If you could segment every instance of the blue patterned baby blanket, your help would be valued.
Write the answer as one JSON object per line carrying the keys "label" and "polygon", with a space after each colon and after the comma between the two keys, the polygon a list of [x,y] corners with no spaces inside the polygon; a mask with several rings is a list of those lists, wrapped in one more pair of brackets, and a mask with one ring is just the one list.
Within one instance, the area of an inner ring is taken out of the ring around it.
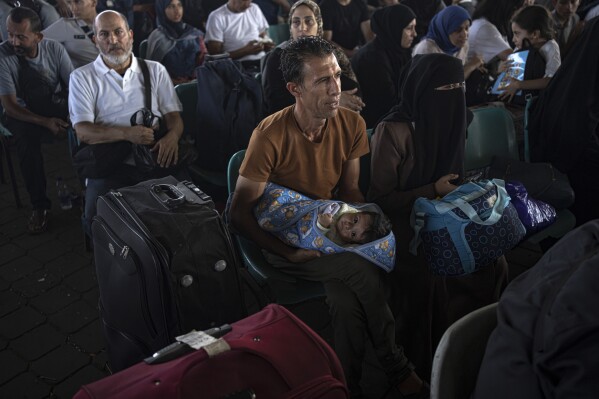
{"label": "blue patterned baby blanket", "polygon": [[[330,203],[340,201],[322,200],[314,200],[296,191],[271,183],[267,183],[263,196],[254,209],[254,213],[261,228],[273,234],[290,246],[307,249],[313,249],[328,254],[350,251],[363,257],[389,272],[395,267],[395,238],[393,232],[389,232],[386,236],[364,244],[356,244],[345,246],[340,246],[328,238],[317,226],[317,216],[320,209]],[[383,215],[382,210],[375,204],[351,204],[356,210],[371,212]],[[375,218],[380,221],[385,218]]]}

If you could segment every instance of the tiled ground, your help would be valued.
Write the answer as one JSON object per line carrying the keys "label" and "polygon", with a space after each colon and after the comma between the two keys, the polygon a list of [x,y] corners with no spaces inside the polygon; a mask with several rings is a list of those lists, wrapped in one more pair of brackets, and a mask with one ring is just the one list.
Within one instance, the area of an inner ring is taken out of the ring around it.
{"label": "tiled ground", "polygon": [[13,150],[13,161],[16,167],[21,197],[25,207],[17,210],[9,183],[0,185],[0,398],[70,398],[82,384],[107,376],[106,356],[99,326],[97,308],[98,292],[91,252],[85,252],[80,226],[80,209],[76,206],[64,212],[58,206],[54,184],[56,176],[62,176],[74,191],[79,188],[68,159],[66,140],[44,145],[49,195],[53,201],[49,232],[38,236],[27,235],[25,227],[29,214],[28,197],[22,183]]}

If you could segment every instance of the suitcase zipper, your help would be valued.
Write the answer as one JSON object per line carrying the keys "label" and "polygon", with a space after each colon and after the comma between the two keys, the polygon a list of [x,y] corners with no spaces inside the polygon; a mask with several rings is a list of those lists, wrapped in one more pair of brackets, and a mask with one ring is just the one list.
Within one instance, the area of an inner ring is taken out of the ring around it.
{"label": "suitcase zipper", "polygon": [[[166,250],[162,244],[155,240],[147,228],[135,213],[120,192],[112,190],[107,197],[112,199],[117,205],[121,209],[126,213],[125,215],[133,222],[149,244],[154,247],[155,252],[161,259],[162,263],[168,267],[170,266],[170,259]],[[165,304],[165,299],[174,297],[171,287],[169,276],[162,274],[165,284],[161,284],[165,288],[166,292],[160,293],[160,299],[163,310],[163,319],[164,331],[171,332],[168,316],[173,317],[177,330],[181,330],[181,322],[178,313],[170,311],[173,306]]]}
{"label": "suitcase zipper", "polygon": [[[118,255],[125,261],[129,255],[130,247],[124,244],[106,223],[102,217],[96,216],[95,218],[105,232],[108,237],[117,247],[122,249]],[[141,302],[143,319],[147,327],[152,333],[154,337],[157,335],[157,330],[151,318],[146,299],[147,297],[147,292],[145,288],[145,284],[139,283],[142,294],[142,298]],[[131,261],[136,265],[137,274],[141,283],[146,279],[143,272],[143,268],[137,267],[139,261],[132,251],[132,257]],[[110,252],[114,256],[116,252]]]}

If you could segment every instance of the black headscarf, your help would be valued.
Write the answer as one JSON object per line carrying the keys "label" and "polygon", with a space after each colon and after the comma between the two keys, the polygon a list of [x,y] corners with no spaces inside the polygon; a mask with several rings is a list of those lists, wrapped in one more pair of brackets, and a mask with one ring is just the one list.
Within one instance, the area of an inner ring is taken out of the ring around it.
{"label": "black headscarf", "polygon": [[392,63],[393,70],[398,71],[407,63],[411,56],[411,48],[402,48],[401,43],[403,31],[416,17],[410,8],[400,4],[384,7],[375,11],[370,20],[372,32],[376,34],[374,41],[384,49],[388,55]]}
{"label": "black headscarf", "polygon": [[464,71],[460,59],[444,54],[423,54],[414,57],[401,88],[401,102],[390,111],[382,121],[412,123],[414,127],[413,137],[415,161],[419,163],[406,182],[406,190],[434,182],[439,178],[450,173],[456,173],[463,177],[464,167],[464,153],[467,124],[467,111],[463,89],[441,90],[433,90],[438,87],[454,83],[464,82]]}
{"label": "black headscarf", "polygon": [[155,5],[156,14],[157,22],[158,27],[163,30],[164,33],[172,39],[178,39],[185,35],[193,30],[193,27],[181,21],[177,23],[171,21],[166,17],[165,10],[170,4],[172,0],[156,0]]}
{"label": "black headscarf", "polygon": [[587,162],[594,160],[599,166],[599,141],[598,137],[599,117],[599,18],[595,18],[586,23],[584,30],[571,49],[547,88],[543,90],[530,115],[529,128],[530,155],[532,161],[550,162],[562,172],[568,172],[577,167],[583,160]]}

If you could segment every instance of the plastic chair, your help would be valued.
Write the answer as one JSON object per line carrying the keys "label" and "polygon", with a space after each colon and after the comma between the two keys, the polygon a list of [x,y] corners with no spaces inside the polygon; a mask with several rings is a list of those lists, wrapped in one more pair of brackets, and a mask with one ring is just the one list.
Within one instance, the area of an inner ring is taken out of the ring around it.
{"label": "plastic chair", "polygon": [[[200,128],[196,119],[197,97],[197,82],[193,81],[175,86],[175,90],[182,104],[183,109],[181,115],[184,125],[184,136],[191,138],[195,136],[194,132]],[[225,173],[206,170],[201,168],[196,165],[190,165],[188,168],[195,178],[196,177],[201,181],[207,182],[216,186],[225,188],[227,185],[227,177]]]}
{"label": "plastic chair", "polygon": [[148,41],[149,40],[145,39],[141,41],[139,45],[139,57],[145,59],[146,59],[148,43]]}
{"label": "plastic chair", "polygon": [[[4,173],[4,158],[6,161],[7,167],[14,197],[17,208],[23,208],[18,189],[13,165],[9,147],[10,147],[10,138],[14,135],[0,122],[0,181],[2,184],[6,184]],[[3,112],[0,108],[0,114]]]}
{"label": "plastic chair", "polygon": [[485,351],[489,336],[497,324],[497,302],[474,311],[461,318],[450,326],[443,335],[437,347],[433,361],[430,385],[430,399],[458,399],[469,398],[475,386],[480,367]]}
{"label": "plastic chair", "polygon": [[[259,247],[249,240],[238,235],[233,235],[236,242],[244,263],[250,273],[260,285],[269,287],[273,298],[276,303],[283,304],[295,304],[316,297],[320,297],[325,295],[322,283],[304,280],[281,272],[267,262],[262,253]],[[234,154],[229,161],[227,177],[229,194],[233,193],[239,173],[239,169],[246,153],[244,149]]]}
{"label": "plastic chair", "polygon": [[[473,109],[474,118],[468,129],[465,152],[465,171],[482,168],[490,165],[494,156],[501,156],[515,159],[519,159],[514,123],[510,113],[506,109],[499,107]],[[576,223],[574,215],[567,209],[557,211],[557,219],[553,224],[529,237],[524,241],[531,244],[538,244],[548,238],[558,239],[574,228]]]}
{"label": "plastic chair", "polygon": [[465,152],[465,170],[469,170],[486,167],[490,164],[494,156],[503,156],[517,159],[519,158],[514,125],[511,115],[506,109],[498,107],[491,107],[487,108],[480,108],[472,110],[474,117],[468,128]]}
{"label": "plastic chair", "polygon": [[267,32],[269,37],[274,41],[275,45],[278,45],[284,41],[289,40],[290,36],[290,29],[289,24],[285,23],[270,25]]}

